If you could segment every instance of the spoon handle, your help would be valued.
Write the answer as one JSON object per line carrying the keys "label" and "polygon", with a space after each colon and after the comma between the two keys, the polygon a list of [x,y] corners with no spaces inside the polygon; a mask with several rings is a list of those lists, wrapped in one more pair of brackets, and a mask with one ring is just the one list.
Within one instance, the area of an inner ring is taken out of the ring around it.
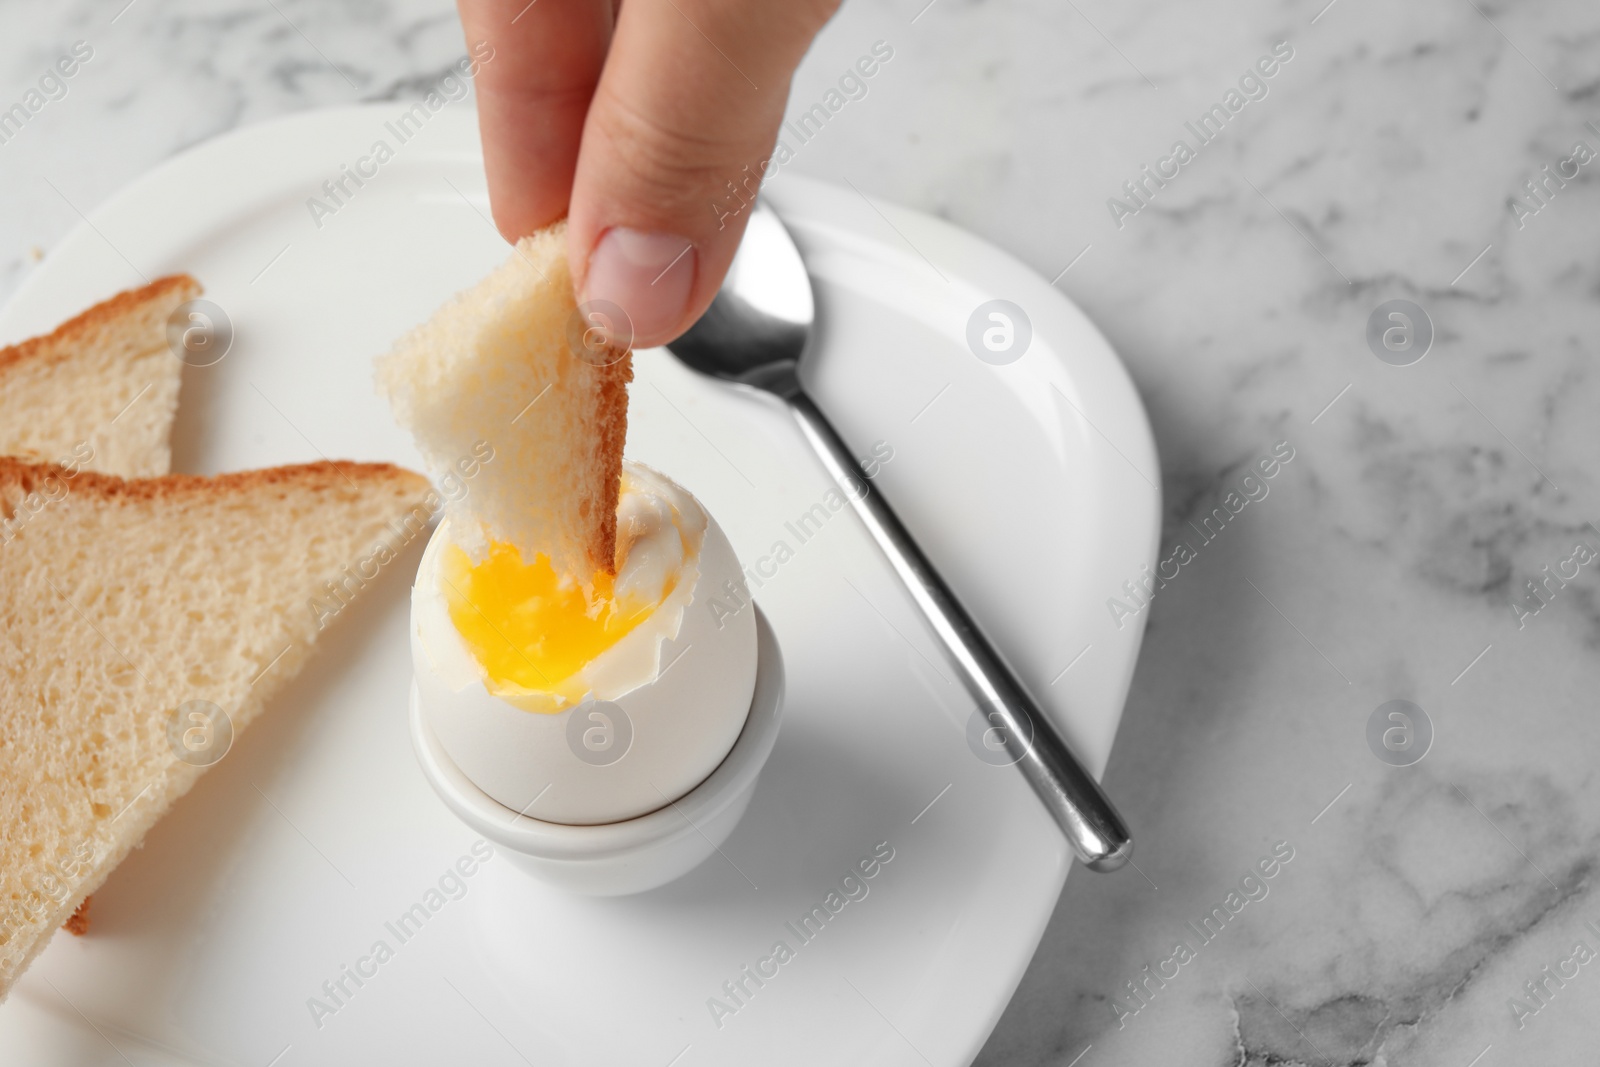
{"label": "spoon handle", "polygon": [[800,427],[835,481],[847,490],[846,495],[962,674],[966,687],[987,711],[992,730],[1002,735],[1007,755],[1013,758],[1066,837],[1078,858],[1093,871],[1112,871],[1122,866],[1131,856],[1133,844],[1125,824],[1100,787],[1076,759],[1050,721],[1001,658],[923,554],[881,494],[866,487],[853,454],[819,408],[805,393],[796,391],[787,398]]}

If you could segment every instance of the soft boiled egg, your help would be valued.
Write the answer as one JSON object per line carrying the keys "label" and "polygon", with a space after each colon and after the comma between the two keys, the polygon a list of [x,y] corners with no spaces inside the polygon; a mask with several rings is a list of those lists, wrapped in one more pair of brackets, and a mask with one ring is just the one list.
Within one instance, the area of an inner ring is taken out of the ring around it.
{"label": "soft boiled egg", "polygon": [[513,812],[552,823],[597,824],[631,819],[665,806],[696,788],[728,754],[744,725],[754,691],[757,661],[755,620],[740,566],[726,535],[691,494],[652,468],[625,462],[619,503],[616,576],[598,573],[587,584],[557,574],[542,553],[528,560],[517,546],[492,541],[476,560],[452,538],[450,519],[441,520],[426,549],[412,590],[411,641],[417,705],[447,755],[474,784]]}

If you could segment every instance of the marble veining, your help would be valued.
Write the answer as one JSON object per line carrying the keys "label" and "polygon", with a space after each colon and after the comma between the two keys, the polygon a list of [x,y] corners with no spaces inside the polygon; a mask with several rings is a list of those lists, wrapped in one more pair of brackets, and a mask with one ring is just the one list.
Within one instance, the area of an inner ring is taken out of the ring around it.
{"label": "marble veining", "polygon": [[[1579,143],[1600,151],[1600,8],[1573,0],[1474,0],[1012,1],[850,0],[797,75],[792,101],[812,101],[875,39],[893,45],[895,61],[794,160],[793,168],[949,218],[1015,253],[1083,305],[1123,355],[1149,407],[1163,459],[1164,551],[1188,536],[1263,451],[1289,441],[1297,458],[1149,604],[1149,632],[1106,781],[1139,835],[1138,872],[1073,878],[979,1064],[1272,1065],[1594,1063],[1600,1015],[1600,965],[1554,983],[1577,942],[1600,950],[1600,754],[1598,566],[1528,592],[1581,543],[1600,550],[1595,335],[1600,323],[1600,165],[1566,166]],[[96,202],[182,148],[242,125],[305,108],[420,96],[464,50],[450,4],[440,1],[69,0],[49,5],[0,2],[0,107],[19,99],[76,40],[95,50],[67,88],[0,149],[0,298]],[[1281,43],[1295,53],[1240,112],[1134,214],[1109,206],[1252,66]],[[1292,845],[1295,858],[1165,985],[1130,986],[1276,841]],[[1368,314],[1394,297],[1421,304],[1436,328],[1427,358],[1407,368],[1380,363],[1364,341]],[[1437,731],[1432,751],[1410,768],[1380,763],[1365,740],[1372,710],[1398,696],[1423,706]]]}

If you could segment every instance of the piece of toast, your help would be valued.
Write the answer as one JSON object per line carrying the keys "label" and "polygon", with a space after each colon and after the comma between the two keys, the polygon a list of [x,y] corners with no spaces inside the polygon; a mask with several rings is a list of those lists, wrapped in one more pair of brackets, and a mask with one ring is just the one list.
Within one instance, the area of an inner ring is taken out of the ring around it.
{"label": "piece of toast", "polygon": [[463,548],[480,557],[490,539],[517,545],[530,563],[535,552],[546,552],[556,570],[587,584],[596,572],[615,573],[616,517],[627,416],[627,385],[632,379],[631,352],[602,345],[575,354],[572,347],[577,310],[566,255],[566,224],[562,222],[519,241],[513,254],[480,283],[452,299],[378,361],[377,379],[400,424],[414,435],[430,474],[438,481],[454,474],[456,464],[472,457],[475,444],[486,440],[495,450],[496,462],[476,477],[467,493],[445,506]]}
{"label": "piece of toast", "polygon": [[[170,465],[170,436],[181,383],[182,361],[161,357],[166,345],[166,321],[173,309],[204,292],[200,284],[187,274],[163,277],[143,287],[117,294],[43,335],[0,349],[0,453],[43,462],[53,459],[66,475],[86,468],[130,477],[166,474]],[[88,897],[63,927],[77,936],[88,932]],[[104,417],[111,404],[117,404],[116,414]]]}
{"label": "piece of toast", "polygon": [[178,306],[201,295],[202,287],[190,276],[182,274],[161,278],[141,288],[126,291],[92,307],[48,333],[0,350],[0,453],[42,462],[55,462],[71,470],[89,469],[131,478],[166,474],[170,466],[170,433],[177,406],[183,364],[168,348],[166,321]]}
{"label": "piece of toast", "polygon": [[66,480],[57,466],[0,457],[0,516],[8,520],[9,539],[0,548],[0,791],[0,995],[169,807],[195,783],[228,726],[236,737],[301,666],[323,627],[411,541],[422,536],[439,499],[422,476],[386,464],[318,463],[204,477],[184,475],[132,480],[86,471]]}

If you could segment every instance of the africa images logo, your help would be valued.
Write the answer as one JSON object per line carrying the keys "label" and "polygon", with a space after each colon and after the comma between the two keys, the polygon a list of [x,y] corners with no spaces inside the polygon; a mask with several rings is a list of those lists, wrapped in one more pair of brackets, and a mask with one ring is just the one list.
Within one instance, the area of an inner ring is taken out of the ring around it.
{"label": "africa images logo", "polygon": [[1107,205],[1112,221],[1120,231],[1126,224],[1126,219],[1137,214],[1149,205],[1157,193],[1178,177],[1186,166],[1194,160],[1205,147],[1220,137],[1228,123],[1251,102],[1265,99],[1270,91],[1268,82],[1296,55],[1288,41],[1281,41],[1273,47],[1270,55],[1263,55],[1239,77],[1236,88],[1231,87],[1224,93],[1220,102],[1214,104],[1196,120],[1184,122],[1185,129],[1194,137],[1196,144],[1192,146],[1182,138],[1175,140],[1168,155],[1157,160],[1153,170],[1149,164],[1144,164],[1135,178],[1123,183],[1124,198],[1108,197]]}
{"label": "africa images logo", "polygon": [[338,214],[367,183],[378,176],[381,168],[395,158],[399,149],[419,134],[432,117],[451,103],[465,99],[471,92],[471,78],[475,77],[482,65],[494,59],[495,49],[486,41],[479,41],[471,47],[470,54],[457,61],[428,93],[391,121],[384,123],[384,128],[394,139],[392,146],[387,138],[377,138],[366,153],[358,157],[353,164],[341,164],[338,174],[324,181],[321,187],[322,197],[308,197],[305,203],[313,223],[320,231],[328,217]]}
{"label": "africa images logo", "polygon": [[771,981],[778,977],[783,967],[797,958],[799,950],[814,940],[852,903],[865,900],[871,890],[870,883],[896,855],[895,849],[886,839],[874,845],[871,853],[857,860],[820,899],[796,919],[786,920],[782,925],[785,936],[776,940],[767,954],[740,968],[734,977],[724,982],[718,995],[707,997],[706,1004],[710,1019],[720,1031],[728,1019],[737,1014]]}

